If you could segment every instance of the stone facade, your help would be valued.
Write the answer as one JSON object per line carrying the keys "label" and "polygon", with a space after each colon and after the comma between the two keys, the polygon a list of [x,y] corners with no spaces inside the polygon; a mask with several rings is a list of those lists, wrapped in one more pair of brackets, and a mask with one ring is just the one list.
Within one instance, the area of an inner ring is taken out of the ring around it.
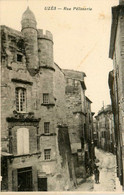
{"label": "stone facade", "polygon": [[87,153],[86,153],[88,157],[88,158],[89,159],[85,158],[85,164],[87,165],[84,165],[88,168],[87,169],[91,168],[90,169],[91,174],[93,172],[94,164],[94,159],[95,155],[94,148],[94,142],[93,135],[94,131],[93,124],[93,117],[95,113],[91,111],[91,106],[92,102],[86,95],[85,97],[85,103],[86,117],[86,121],[85,125],[86,123],[85,130],[85,138],[87,145]]}
{"label": "stone facade", "polygon": [[[90,125],[86,126],[87,116],[91,115],[91,110],[89,106],[85,108],[86,104],[84,76],[84,73],[75,71],[63,70],[54,62],[53,51],[53,38],[51,32],[47,31],[44,34],[42,29],[37,29],[35,16],[29,8],[27,8],[22,17],[22,31],[20,32],[5,26],[1,26],[2,48],[1,52],[2,68],[1,74],[2,78],[1,83],[1,119],[2,124],[1,124],[2,168],[2,191],[67,191],[73,186],[77,184],[76,175],[80,170],[77,171],[77,157],[80,165],[83,163],[83,169],[85,169],[84,161],[86,162],[85,152],[88,152],[88,160],[89,158],[89,150],[87,141],[85,135]],[[67,78],[70,77],[71,84],[67,85]],[[86,173],[82,176],[85,177]]]}
{"label": "stone facade", "polygon": [[111,105],[109,105],[105,108],[103,108],[97,113],[99,114],[95,117],[96,119],[96,128],[98,137],[97,138],[97,147],[109,152],[115,153],[115,142],[114,125],[114,121]]}
{"label": "stone facade", "polygon": [[[94,157],[90,155],[94,154],[94,147],[91,148],[91,145],[93,145],[92,140],[92,124],[91,102],[85,95],[86,85],[85,87],[84,77],[86,76],[85,73],[71,70],[63,70],[65,74],[66,82],[66,91],[65,89],[66,97],[66,109],[67,123],[69,130],[69,134],[73,159],[76,170],[76,174],[77,178],[81,177],[86,178],[86,174],[87,175],[92,173],[92,165]],[[90,117],[90,122],[89,120]]]}
{"label": "stone facade", "polygon": [[[2,166],[2,191],[46,191],[67,190],[75,183],[75,174],[73,164],[69,155],[71,155],[70,145],[68,136],[68,130],[65,113],[65,77],[63,72],[53,60],[53,41],[52,34],[47,30],[45,35],[42,30],[37,30],[35,17],[29,8],[24,13],[22,17],[22,32],[17,31],[5,26],[1,26],[2,48],[2,53],[1,57],[2,61],[2,87],[1,91],[2,96],[1,101],[2,124],[1,127],[2,162],[4,162]],[[25,178],[24,182],[21,183],[21,177]],[[28,178],[27,173],[29,172],[30,178]],[[64,139],[65,133],[66,131],[66,139]],[[61,145],[59,140],[63,140]],[[64,150],[64,155],[60,152]]]}
{"label": "stone facade", "polygon": [[123,187],[124,189],[124,1],[120,0],[120,4],[119,5],[112,8],[112,20],[111,33],[110,46],[109,57],[114,60],[113,61],[113,69],[114,70],[109,73],[109,82],[110,92],[112,103],[112,107],[114,115],[115,135],[116,140],[116,144],[117,168],[117,176],[118,176]]}

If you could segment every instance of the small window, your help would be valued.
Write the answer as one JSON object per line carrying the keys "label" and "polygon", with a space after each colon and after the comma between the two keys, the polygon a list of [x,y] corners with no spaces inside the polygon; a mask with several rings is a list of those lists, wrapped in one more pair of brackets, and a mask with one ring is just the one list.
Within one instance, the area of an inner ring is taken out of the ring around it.
{"label": "small window", "polygon": [[91,122],[91,118],[89,114],[89,122]]}
{"label": "small window", "polygon": [[43,94],[43,102],[44,104],[48,104],[49,102],[49,94]]}
{"label": "small window", "polygon": [[18,54],[17,55],[17,60],[18,62],[22,62],[22,55]]}
{"label": "small window", "polygon": [[69,79],[67,77],[66,81],[67,85],[69,83]]}
{"label": "small window", "polygon": [[74,80],[74,86],[77,87],[78,85],[78,81],[76,80]]}
{"label": "small window", "polygon": [[72,85],[73,84],[72,81],[73,83],[72,79],[68,78],[66,78],[66,81],[67,85]]}
{"label": "small window", "polygon": [[75,80],[73,78],[72,83],[74,87],[75,85]]}
{"label": "small window", "polygon": [[51,158],[51,149],[45,149],[44,152],[44,159],[46,160],[50,160]]}
{"label": "small window", "polygon": [[50,122],[45,122],[44,125],[44,132],[45,134],[49,134],[50,132]]}
{"label": "small window", "polygon": [[15,96],[16,94],[16,110],[20,112],[25,112],[26,110],[26,89],[24,88],[16,88],[15,94],[16,92]]}
{"label": "small window", "polygon": [[5,64],[6,60],[5,56],[2,56],[1,60],[2,64]]}

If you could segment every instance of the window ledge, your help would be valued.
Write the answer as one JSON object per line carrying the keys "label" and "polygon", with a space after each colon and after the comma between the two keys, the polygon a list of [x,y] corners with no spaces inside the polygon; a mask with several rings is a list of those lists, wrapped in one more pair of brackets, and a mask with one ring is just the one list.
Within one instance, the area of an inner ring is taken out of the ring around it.
{"label": "window ledge", "polygon": [[29,114],[25,111],[16,111],[15,115],[16,114]]}
{"label": "window ledge", "polygon": [[40,68],[48,69],[54,71],[55,73],[55,69],[52,67],[45,65],[47,66],[40,66]]}
{"label": "window ledge", "polygon": [[56,159],[52,159],[48,160],[42,160],[42,162],[49,162],[56,161]]}
{"label": "window ledge", "polygon": [[44,134],[40,134],[40,136],[56,136],[56,133],[51,133],[47,134],[43,133]]}
{"label": "window ledge", "polygon": [[48,107],[52,107],[56,105],[53,103],[49,103],[47,104],[43,103],[40,105]]}
{"label": "window ledge", "polygon": [[23,62],[21,61],[16,61],[17,64],[23,64]]}
{"label": "window ledge", "polygon": [[72,113],[75,114],[79,114],[77,113],[82,114],[85,116],[87,116],[85,115],[87,114],[82,111],[76,111]]}

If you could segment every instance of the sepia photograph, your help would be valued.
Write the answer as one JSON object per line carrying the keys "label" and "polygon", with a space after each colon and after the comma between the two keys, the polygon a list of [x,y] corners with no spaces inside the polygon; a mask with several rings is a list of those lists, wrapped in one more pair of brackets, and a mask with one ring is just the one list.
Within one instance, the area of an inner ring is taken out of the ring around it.
{"label": "sepia photograph", "polygon": [[0,180],[1,184],[1,193],[13,194],[13,192],[29,192],[42,193],[44,192],[69,194],[74,193],[111,193],[120,194],[124,193],[124,0],[106,0],[102,1],[98,0],[0,0],[0,26],[1,48],[1,96],[0,100],[1,116],[0,156],[1,172]]}

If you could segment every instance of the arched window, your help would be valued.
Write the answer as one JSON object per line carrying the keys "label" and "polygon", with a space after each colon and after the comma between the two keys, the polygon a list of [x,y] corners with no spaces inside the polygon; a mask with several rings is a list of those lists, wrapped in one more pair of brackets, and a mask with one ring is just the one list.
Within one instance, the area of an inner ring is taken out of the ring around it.
{"label": "arched window", "polygon": [[17,154],[21,155],[19,154],[25,154],[29,153],[29,130],[26,128],[21,128],[17,129]]}
{"label": "arched window", "polygon": [[26,89],[25,88],[21,88],[20,87],[16,88],[16,92],[15,90],[16,96],[16,110],[20,112],[25,112],[26,110]]}

